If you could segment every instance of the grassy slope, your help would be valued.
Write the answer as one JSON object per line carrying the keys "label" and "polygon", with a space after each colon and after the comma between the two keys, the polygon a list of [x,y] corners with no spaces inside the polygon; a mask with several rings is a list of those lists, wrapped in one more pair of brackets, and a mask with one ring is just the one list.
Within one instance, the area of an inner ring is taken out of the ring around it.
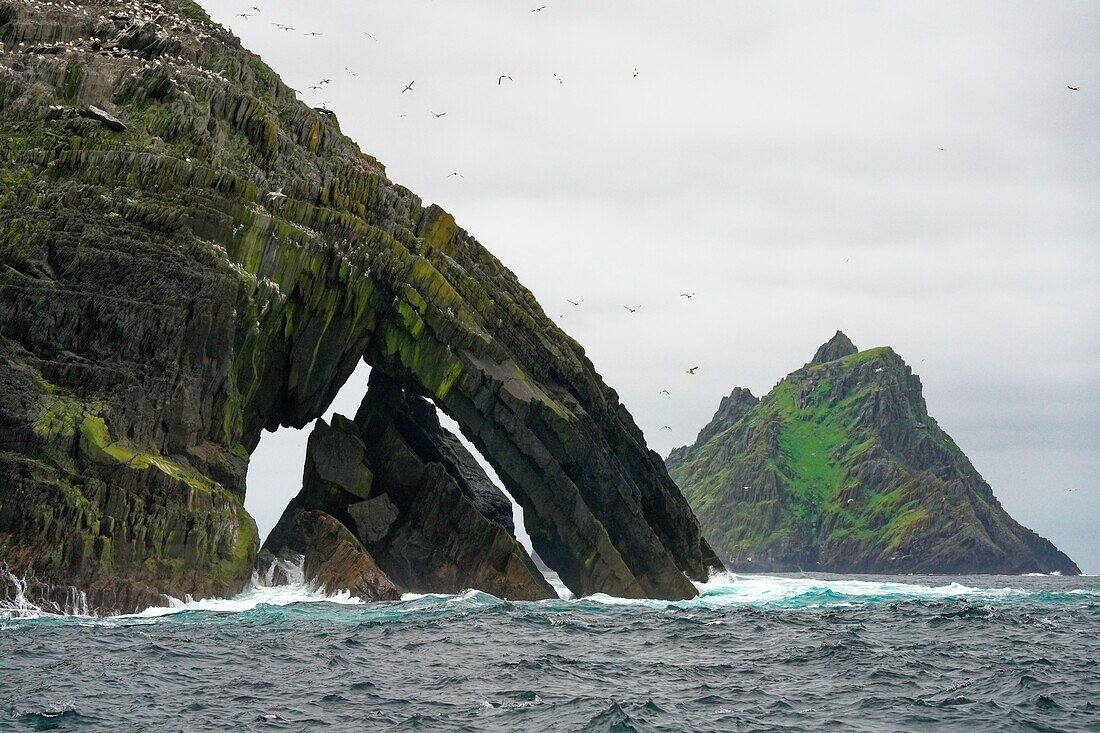
{"label": "grassy slope", "polygon": [[869,425],[864,418],[885,395],[895,395],[908,377],[908,369],[892,350],[885,347],[864,351],[834,362],[806,367],[783,379],[750,413],[703,445],[695,447],[672,471],[719,551],[736,565],[753,560],[795,567],[814,566],[824,554],[872,555],[884,559],[904,545],[928,519],[927,512],[906,488],[865,481],[855,471],[865,460],[893,462],[880,434],[920,426],[930,440],[938,440],[956,452],[958,447],[910,399],[900,401],[907,409],[886,425]]}

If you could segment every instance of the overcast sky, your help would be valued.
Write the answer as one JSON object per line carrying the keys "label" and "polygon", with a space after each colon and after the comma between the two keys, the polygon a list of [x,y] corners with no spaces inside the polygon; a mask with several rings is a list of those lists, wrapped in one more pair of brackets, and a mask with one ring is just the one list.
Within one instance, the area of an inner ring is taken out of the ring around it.
{"label": "overcast sky", "polygon": [[[345,133],[385,164],[390,178],[442,206],[515,272],[565,330],[578,339],[660,453],[691,441],[735,385],[762,395],[840,328],[862,348],[891,344],[921,375],[930,412],[963,448],[1013,516],[1055,542],[1091,574],[1100,572],[1100,191],[1100,3],[894,3],[654,2],[403,0],[399,2],[206,1],[213,18],[229,26],[311,104],[335,110]],[[299,486],[306,434],[287,430],[265,437],[253,459],[247,504],[265,535]],[[360,370],[333,407],[352,415],[366,383]]]}

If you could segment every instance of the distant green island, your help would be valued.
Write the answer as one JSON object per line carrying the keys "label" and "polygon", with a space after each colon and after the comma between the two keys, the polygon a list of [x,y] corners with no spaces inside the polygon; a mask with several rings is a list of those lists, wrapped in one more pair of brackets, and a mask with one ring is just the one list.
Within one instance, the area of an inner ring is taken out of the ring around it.
{"label": "distant green island", "polygon": [[1049,541],[1013,520],[999,503],[992,490],[952,438],[928,414],[920,380],[898,354],[887,346],[860,351],[839,330],[806,365],[786,376],[761,400],[742,387],[734,389],[692,445],[674,449],[666,461],[671,476],[679,484],[713,547],[732,571],[820,571],[844,573],[1081,573],[1076,564]]}

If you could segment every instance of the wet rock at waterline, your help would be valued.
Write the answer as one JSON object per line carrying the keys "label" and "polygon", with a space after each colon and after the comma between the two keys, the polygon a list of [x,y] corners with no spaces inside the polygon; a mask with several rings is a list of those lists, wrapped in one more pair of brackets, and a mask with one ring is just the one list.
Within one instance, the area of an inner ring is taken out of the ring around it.
{"label": "wet rock at waterline", "polygon": [[[284,543],[277,555],[264,548],[257,559],[257,571],[267,584],[280,585],[291,581],[283,569],[280,559],[301,567],[303,581],[324,592],[332,593],[343,590],[364,601],[398,600],[402,593],[349,530],[333,517],[320,510],[293,511],[293,527],[283,526],[280,531]],[[293,545],[293,550],[286,545]]]}

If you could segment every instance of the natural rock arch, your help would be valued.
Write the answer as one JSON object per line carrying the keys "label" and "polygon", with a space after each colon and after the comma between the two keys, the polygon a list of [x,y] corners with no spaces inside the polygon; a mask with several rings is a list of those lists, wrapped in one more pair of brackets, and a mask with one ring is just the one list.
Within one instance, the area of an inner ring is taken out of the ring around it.
{"label": "natural rock arch", "polygon": [[92,0],[81,10],[8,0],[0,5],[0,135],[8,144],[0,157],[0,562],[40,578],[40,596],[60,597],[51,585],[84,587],[101,608],[125,610],[164,593],[233,593],[249,575],[256,547],[255,526],[242,507],[248,458],[264,428],[304,425],[322,413],[362,357],[401,385],[431,399],[458,422],[522,505],[535,548],[574,591],[684,598],[696,592],[685,576],[701,578],[716,561],[688,507],[614,391],[604,384],[579,345],[556,327],[510,271],[439,209],[386,179],[384,167],[341,134],[332,113],[303,106],[273,72],[191,2],[171,1],[154,21],[121,16],[116,5]]}

